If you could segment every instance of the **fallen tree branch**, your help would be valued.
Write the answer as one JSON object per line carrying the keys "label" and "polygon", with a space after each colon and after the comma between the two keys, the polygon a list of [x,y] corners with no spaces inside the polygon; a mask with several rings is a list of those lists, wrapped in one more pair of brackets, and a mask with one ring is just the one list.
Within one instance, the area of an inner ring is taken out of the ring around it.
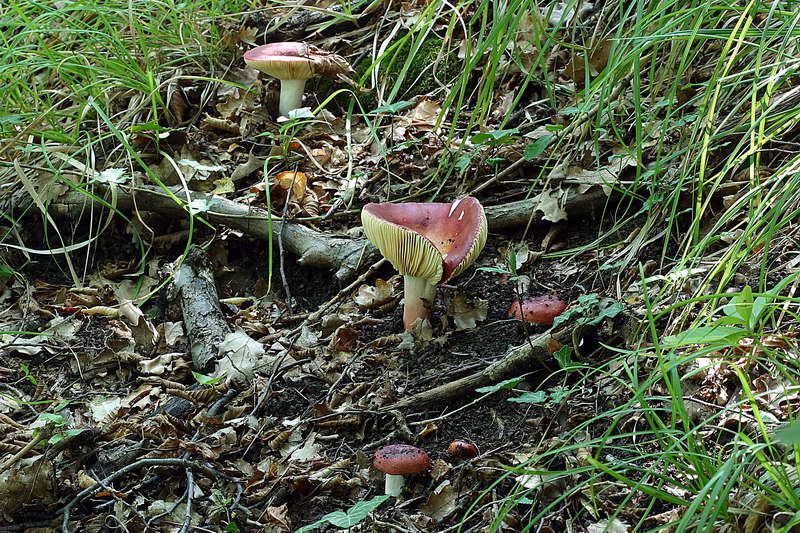
{"label": "fallen tree branch", "polygon": [[[296,223],[282,222],[273,217],[271,236],[268,223],[269,213],[265,210],[206,193],[190,191],[188,201],[208,206],[208,210],[197,214],[208,221],[242,231],[251,236],[264,239],[271,238],[276,239],[281,232],[288,251],[298,256],[301,264],[324,268],[336,269],[336,278],[342,283],[354,277],[362,264],[370,264],[379,259],[377,249],[365,239],[354,239],[326,234]],[[137,209],[165,214],[186,216],[187,212],[184,206],[180,205],[161,188],[150,186],[118,187],[115,207],[126,210]],[[82,193],[73,191],[53,201],[57,205],[86,207],[94,200]],[[187,202],[187,194],[183,191],[172,191],[182,201]],[[103,185],[101,189],[109,189]]]}
{"label": "fallen tree branch", "polygon": [[502,358],[480,371],[437,387],[412,395],[384,408],[386,410],[403,408],[422,405],[461,397],[472,394],[476,388],[493,384],[508,378],[525,373],[534,363],[540,362],[551,356],[554,348],[572,342],[572,337],[578,325],[572,324],[554,332],[549,331],[524,344],[511,348]]}
{"label": "fallen tree branch", "polygon": [[[529,224],[539,224],[547,221],[543,220],[544,212],[538,209],[539,199],[535,197],[529,199],[521,200],[498,205],[484,207],[489,230],[495,232],[525,226]],[[567,189],[563,207],[568,217],[578,217],[590,214],[604,208],[609,201],[609,197],[604,193],[601,187],[595,186],[582,193],[576,188]]]}
{"label": "fallen tree branch", "polygon": [[[362,265],[373,263],[379,259],[379,251],[366,239],[356,239],[326,234],[296,223],[282,222],[273,217],[271,237],[276,239],[281,232],[283,241],[290,252],[298,256],[301,264],[318,267],[335,269],[338,281],[341,285],[354,278]],[[266,239],[270,236],[267,211],[257,207],[249,206],[217,196],[200,192],[189,192],[188,199],[200,205],[209,206],[208,210],[198,214],[210,222],[227,226],[254,237]],[[150,186],[119,187],[116,196],[116,207],[125,210],[138,209],[176,216],[187,216],[187,210],[162,189]],[[543,212],[538,209],[539,199],[531,198],[485,208],[489,231],[500,231],[543,222]],[[581,193],[576,189],[568,189],[562,207],[569,217],[582,216],[604,208],[609,200],[600,187],[595,187]],[[81,193],[73,191],[53,201],[53,204],[84,208],[93,200]],[[174,191],[175,195],[183,201],[187,201],[186,191]],[[101,184],[100,189],[109,189]]]}
{"label": "fallen tree branch", "polygon": [[216,359],[219,346],[230,331],[220,306],[211,264],[205,252],[197,246],[191,248],[185,259],[175,273],[173,289],[175,296],[179,298],[191,354],[193,370],[204,373],[208,364]]}

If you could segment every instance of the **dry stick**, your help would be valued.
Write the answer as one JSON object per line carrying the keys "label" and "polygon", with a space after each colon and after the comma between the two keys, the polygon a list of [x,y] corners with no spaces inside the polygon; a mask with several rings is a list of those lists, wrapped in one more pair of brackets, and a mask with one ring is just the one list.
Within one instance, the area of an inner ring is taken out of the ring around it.
{"label": "dry stick", "polygon": [[186,469],[187,481],[187,501],[185,518],[179,533],[187,533],[191,525],[194,484],[194,479],[192,469]]}
{"label": "dry stick", "polygon": [[16,453],[0,466],[0,473],[1,473],[8,469],[21,459],[26,454],[36,446],[40,442],[49,440],[52,435],[52,430],[45,428],[40,434],[35,437]]}
{"label": "dry stick", "polygon": [[297,172],[295,169],[290,187],[287,192],[287,195],[283,210],[280,229],[278,235],[279,259],[279,268],[286,296],[286,302],[288,311],[290,315],[293,314],[291,299],[291,294],[285,272],[284,259],[283,234],[286,226],[286,215],[288,210],[289,200],[292,194]]}
{"label": "dry stick", "polygon": [[203,373],[209,364],[215,361],[218,355],[218,347],[231,330],[220,307],[219,298],[214,281],[213,266],[205,251],[198,246],[193,246],[175,274],[173,294],[179,299],[190,348],[193,370]]}
{"label": "dry stick", "polygon": [[572,336],[578,325],[572,324],[554,332],[551,330],[540,335],[529,343],[511,348],[502,359],[493,363],[481,371],[449,383],[421,392],[399,401],[382,409],[396,409],[427,404],[437,401],[450,399],[471,394],[475,388],[496,383],[513,375],[523,374],[533,363],[541,361],[551,356],[552,347],[558,346],[572,342]]}
{"label": "dry stick", "polygon": [[119,478],[137,469],[153,466],[181,466],[184,468],[198,469],[210,477],[214,478],[221,477],[234,480],[225,474],[214,470],[202,464],[184,459],[172,458],[153,458],[149,459],[143,459],[130,464],[104,478],[101,482],[83,490],[70,501],[60,512],[64,515],[62,521],[62,533],[70,533],[68,525],[71,509],[78,503],[85,498],[101,489],[103,485],[107,485]]}
{"label": "dry stick", "polygon": [[[289,252],[298,256],[301,264],[335,270],[337,279],[342,282],[351,280],[361,268],[362,262],[371,262],[380,256],[377,249],[365,239],[355,239],[332,235],[311,229],[300,224],[274,220],[271,234],[268,223],[269,213],[263,209],[238,203],[219,196],[193,191],[187,192],[172,188],[172,193],[180,195],[181,200],[187,198],[210,206],[208,210],[197,215],[214,224],[223,224],[253,237],[277,239],[278,234],[283,234],[284,244]],[[188,217],[186,209],[160,187],[143,186],[117,186],[117,209],[135,209],[134,198],[141,209],[173,216]],[[51,206],[63,205],[83,209],[95,201],[80,192],[72,191],[52,201]],[[110,186],[98,185],[96,190],[108,193]],[[20,212],[26,207],[24,203],[15,206],[15,210]]]}
{"label": "dry stick", "polygon": [[[590,109],[579,115],[563,129],[557,132],[552,136],[551,143],[572,133],[574,130],[588,122],[601,108],[601,103],[597,102]],[[510,165],[496,175],[472,190],[469,195],[473,196],[513,173],[526,163],[528,163],[527,159],[521,158]],[[610,101],[614,101],[627,86],[630,77],[624,77],[613,90],[609,98]]]}

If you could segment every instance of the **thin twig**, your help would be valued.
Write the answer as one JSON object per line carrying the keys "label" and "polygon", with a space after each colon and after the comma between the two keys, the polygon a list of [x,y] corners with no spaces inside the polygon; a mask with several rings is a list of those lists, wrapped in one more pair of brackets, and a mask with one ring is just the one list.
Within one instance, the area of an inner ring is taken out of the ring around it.
{"label": "thin twig", "polygon": [[187,533],[191,525],[192,508],[194,487],[193,473],[191,469],[186,469],[187,481],[187,497],[186,514],[181,528],[178,533]]}
{"label": "thin twig", "polygon": [[81,501],[88,496],[92,495],[106,485],[123,476],[135,470],[152,466],[181,466],[185,468],[197,469],[212,478],[222,477],[233,480],[230,476],[212,469],[202,464],[185,459],[171,458],[151,458],[149,459],[142,459],[126,466],[104,478],[101,482],[85,489],[76,495],[59,513],[63,513],[62,526],[62,533],[70,533],[68,524],[71,510]]}
{"label": "thin twig", "polygon": [[291,294],[285,272],[285,260],[283,242],[283,233],[286,226],[286,215],[288,210],[289,200],[291,197],[295,180],[296,178],[297,172],[295,169],[290,187],[287,192],[286,200],[284,206],[281,221],[281,227],[278,233],[279,261],[279,267],[282,280],[286,297],[286,302],[289,314],[293,314],[291,299]]}
{"label": "thin twig", "polygon": [[33,438],[21,449],[4,463],[0,467],[0,473],[1,473],[10,468],[36,446],[40,442],[49,440],[52,434],[52,430],[50,428],[46,428]]}
{"label": "thin twig", "polygon": [[383,258],[376,262],[365,272],[357,278],[350,284],[341,290],[334,297],[324,304],[316,311],[310,314],[292,333],[302,331],[302,328],[319,320],[328,309],[343,299],[386,263],[386,259]]}

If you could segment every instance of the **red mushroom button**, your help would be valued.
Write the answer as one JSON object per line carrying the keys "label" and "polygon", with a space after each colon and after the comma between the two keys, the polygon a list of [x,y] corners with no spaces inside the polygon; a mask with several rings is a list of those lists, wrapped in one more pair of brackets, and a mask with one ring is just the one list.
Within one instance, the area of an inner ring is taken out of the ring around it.
{"label": "red mushroom button", "polygon": [[466,441],[460,440],[452,442],[448,447],[448,452],[454,459],[461,460],[467,460],[476,457],[479,453],[476,445]]}
{"label": "red mushroom button", "polygon": [[552,324],[555,318],[562,313],[566,308],[566,303],[554,296],[549,295],[539,296],[526,298],[521,301],[514,301],[509,310],[509,316],[519,320],[540,324]]}
{"label": "red mushroom button", "polygon": [[375,452],[373,463],[374,467],[386,474],[385,487],[385,494],[397,496],[401,493],[404,483],[404,476],[418,473],[430,467],[431,463],[429,455],[424,451],[413,446],[402,444],[396,444],[383,447]]}

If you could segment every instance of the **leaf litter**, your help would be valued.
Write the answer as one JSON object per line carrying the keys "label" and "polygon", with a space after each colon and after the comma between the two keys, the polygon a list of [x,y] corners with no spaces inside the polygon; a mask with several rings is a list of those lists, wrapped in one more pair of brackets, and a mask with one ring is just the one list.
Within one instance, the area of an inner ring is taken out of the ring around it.
{"label": "leaf litter", "polygon": [[[641,282],[632,276],[620,292],[627,307],[607,296],[588,301],[585,295],[602,292],[612,281],[612,271],[588,267],[617,260],[636,236],[636,221],[616,231],[618,247],[587,249],[574,257],[542,256],[542,250],[574,249],[594,241],[596,216],[571,217],[566,207],[570,187],[583,192],[599,187],[606,196],[643,166],[617,145],[576,145],[574,160],[548,169],[537,164],[554,148],[555,131],[504,131],[499,123],[511,93],[497,94],[498,108],[482,137],[442,139],[450,118],[439,97],[414,95],[401,107],[379,109],[387,121],[376,133],[359,116],[346,125],[342,107],[324,110],[289,143],[262,144],[245,141],[256,135],[279,138],[279,128],[270,116],[273,83],[240,66],[229,69],[210,106],[202,109],[183,93],[202,90],[201,83],[166,92],[175,124],[198,112],[199,126],[189,137],[166,132],[173,156],[147,162],[168,186],[186,181],[191,189],[270,209],[277,215],[339,233],[358,232],[354,208],[364,202],[422,194],[439,158],[453,147],[475,149],[463,162],[463,182],[446,191],[455,197],[489,176],[491,158],[528,162],[547,182],[532,198],[544,221],[564,225],[544,238],[539,231],[494,236],[476,265],[436,297],[429,332],[421,341],[401,332],[400,280],[388,266],[357,285],[339,304],[308,324],[305,320],[340,291],[330,271],[298,265],[289,254],[279,253],[287,272],[269,277],[267,244],[251,238],[221,234],[209,250],[224,317],[232,329],[217,348],[217,366],[204,377],[194,371],[180,306],[163,291],[166,269],[186,244],[186,225],[140,208],[134,221],[116,221],[86,262],[80,286],[50,264],[40,263],[3,278],[0,347],[4,385],[0,403],[4,458],[20,453],[13,462],[0,462],[0,514],[16,525],[32,513],[55,526],[68,509],[71,528],[90,530],[111,514],[133,531],[158,527],[177,532],[180,524],[276,532],[321,529],[445,531],[463,521],[476,531],[498,519],[491,506],[470,510],[489,488],[506,495],[521,491],[521,504],[503,516],[501,529],[519,530],[529,510],[564,495],[565,483],[558,470],[587,461],[584,453],[565,454],[535,468],[530,461],[561,445],[580,445],[579,426],[594,416],[596,403],[609,408],[625,402],[624,393],[610,381],[581,382],[572,374],[563,383],[552,377],[559,363],[553,358],[500,386],[463,391],[463,397],[400,410],[391,408],[398,400],[469,375],[546,328],[515,323],[506,316],[509,305],[520,296],[552,292],[573,303],[571,318],[597,328],[594,338],[574,350],[573,358],[588,367],[603,360],[602,344],[628,346],[620,321],[641,319],[642,291],[655,291],[667,277],[683,276],[686,284],[676,298],[690,298],[700,271],[665,271]],[[694,399],[727,410],[722,424],[753,424],[753,416],[742,405],[737,370],[745,372],[765,412],[786,413],[795,407],[789,381],[777,379],[771,369],[728,356],[754,349],[743,335],[729,354],[711,353],[691,364]],[[390,442],[409,442],[428,449],[435,461],[432,471],[412,476],[401,501],[386,503],[379,474],[369,467],[373,450]],[[551,58],[551,72],[565,86],[580,86],[604,71],[612,44],[604,38],[575,53]],[[631,518],[597,511],[595,503],[609,511],[632,492],[610,483],[590,504],[581,492],[569,495],[568,503],[587,508],[576,517],[586,531],[628,531]],[[580,11],[558,2],[546,12],[531,14],[519,31],[530,30],[535,17],[556,28],[593,15],[593,4],[583,4]],[[77,507],[65,507],[77,493],[143,459],[181,459],[180,468],[133,469],[125,478],[104,482]],[[107,185],[146,178],[109,158],[94,177]],[[168,236],[142,269],[135,241],[144,229]],[[456,462],[445,450],[457,438],[475,443],[483,453],[470,461]],[[512,184],[486,194],[488,202],[528,196],[528,184]],[[244,22],[231,39],[233,50],[258,41],[258,31]],[[560,96],[557,121],[585,112],[585,103]],[[478,269],[506,265],[507,247],[521,244],[513,275]],[[416,6],[404,3],[394,15],[407,26],[419,17]],[[575,518],[569,511],[546,518],[546,527],[558,531]],[[212,213],[217,205],[212,197],[189,202],[196,213]],[[132,140],[142,152],[156,145],[144,129]],[[608,421],[594,420],[582,429],[597,437],[608,429]],[[191,406],[178,417],[163,410],[175,398]],[[662,523],[681,517],[671,508],[650,519]],[[767,347],[795,351],[792,335]],[[508,464],[535,472],[506,477]],[[286,159],[278,170],[263,164],[275,156]],[[27,229],[21,236],[32,245],[41,235]],[[690,402],[690,417],[708,414]],[[523,67],[530,48],[520,39]],[[199,236],[211,240],[215,233],[201,227]],[[85,164],[74,159],[68,164],[85,172]],[[120,93],[111,101],[125,107]]]}

